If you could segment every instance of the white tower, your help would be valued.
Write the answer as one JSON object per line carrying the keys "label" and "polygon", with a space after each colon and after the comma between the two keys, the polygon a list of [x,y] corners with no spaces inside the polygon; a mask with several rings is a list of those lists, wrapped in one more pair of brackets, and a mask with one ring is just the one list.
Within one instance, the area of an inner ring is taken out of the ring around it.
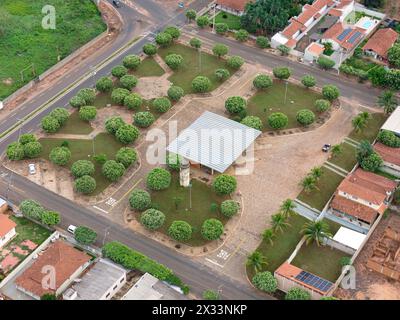
{"label": "white tower", "polygon": [[184,187],[189,187],[190,183],[190,164],[188,160],[182,157],[181,163],[180,166],[180,185]]}

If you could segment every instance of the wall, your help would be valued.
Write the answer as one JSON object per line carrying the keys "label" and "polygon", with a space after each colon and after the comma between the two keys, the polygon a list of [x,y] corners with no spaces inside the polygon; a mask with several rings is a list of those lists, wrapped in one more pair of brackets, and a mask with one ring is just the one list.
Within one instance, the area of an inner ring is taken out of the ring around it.
{"label": "wall", "polygon": [[378,18],[382,20],[386,18],[386,15],[383,13],[382,13],[375,11],[369,9],[360,4],[356,3],[355,6],[355,11],[360,12],[362,12],[370,16],[372,16]]}
{"label": "wall", "polygon": [[14,228],[2,238],[0,240],[0,248],[2,247],[10,241],[16,234],[15,228]]}
{"label": "wall", "polygon": [[345,253],[352,255],[356,252],[356,250],[332,239],[326,239],[325,241],[325,245],[329,246]]}
{"label": "wall", "polygon": [[311,299],[314,300],[319,300],[324,296],[319,293],[312,290],[307,287],[303,286],[298,283],[280,275],[275,273],[274,275],[277,280],[278,286],[279,289],[286,293],[291,289],[295,287],[302,289],[310,293],[311,295]]}

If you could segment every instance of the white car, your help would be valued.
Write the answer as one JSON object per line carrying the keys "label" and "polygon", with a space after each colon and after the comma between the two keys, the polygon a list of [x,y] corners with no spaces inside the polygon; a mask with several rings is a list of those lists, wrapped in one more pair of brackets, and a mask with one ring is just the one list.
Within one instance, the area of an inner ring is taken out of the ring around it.
{"label": "white car", "polygon": [[72,234],[74,234],[76,229],[77,229],[77,227],[73,225],[70,225],[67,229],[67,231],[71,233]]}
{"label": "white car", "polygon": [[32,175],[36,174],[36,171],[35,164],[29,164],[28,166],[29,170],[29,174]]}

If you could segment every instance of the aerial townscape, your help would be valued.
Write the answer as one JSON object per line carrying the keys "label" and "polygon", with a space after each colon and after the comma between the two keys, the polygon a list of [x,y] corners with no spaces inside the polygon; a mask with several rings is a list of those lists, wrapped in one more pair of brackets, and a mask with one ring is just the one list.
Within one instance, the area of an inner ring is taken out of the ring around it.
{"label": "aerial townscape", "polygon": [[[153,300],[156,315],[190,316],[195,310],[184,307],[199,300],[222,304],[227,301],[326,300],[400,300],[400,0],[0,0],[0,299],[5,305],[12,300]],[[248,307],[244,302],[221,309],[220,314],[245,314]],[[217,314],[216,310],[200,309],[197,314]],[[167,300],[173,300],[176,307],[166,307]]]}

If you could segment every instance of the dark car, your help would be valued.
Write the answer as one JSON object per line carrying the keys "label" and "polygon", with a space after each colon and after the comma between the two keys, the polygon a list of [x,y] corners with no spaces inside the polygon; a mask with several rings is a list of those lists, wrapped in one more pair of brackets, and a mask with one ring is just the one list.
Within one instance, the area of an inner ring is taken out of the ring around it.
{"label": "dark car", "polygon": [[121,2],[118,0],[113,0],[113,5],[118,8],[121,6]]}
{"label": "dark car", "polygon": [[323,148],[322,146],[322,151],[324,152],[328,152],[330,150],[331,146],[330,144],[324,144]]}

